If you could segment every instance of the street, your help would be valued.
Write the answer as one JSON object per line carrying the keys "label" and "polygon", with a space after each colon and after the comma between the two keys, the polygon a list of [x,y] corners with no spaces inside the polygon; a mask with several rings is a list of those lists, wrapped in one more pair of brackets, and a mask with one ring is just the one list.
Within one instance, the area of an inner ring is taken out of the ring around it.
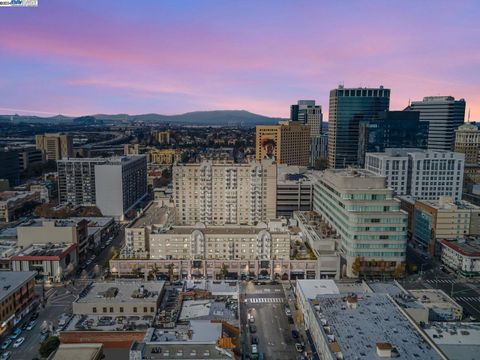
{"label": "street", "polygon": [[[242,350],[245,355],[251,353],[251,341],[252,335],[258,337],[258,351],[264,354],[264,358],[269,359],[287,360],[296,359],[299,355],[295,349],[295,340],[292,336],[291,331],[295,329],[294,325],[290,324],[283,307],[286,302],[284,291],[282,285],[256,285],[252,282],[246,282],[240,284],[240,290],[242,295],[241,310],[241,329],[243,346]],[[253,335],[249,329],[249,323],[247,318],[248,314],[255,319],[253,324],[257,327],[257,331]]]}

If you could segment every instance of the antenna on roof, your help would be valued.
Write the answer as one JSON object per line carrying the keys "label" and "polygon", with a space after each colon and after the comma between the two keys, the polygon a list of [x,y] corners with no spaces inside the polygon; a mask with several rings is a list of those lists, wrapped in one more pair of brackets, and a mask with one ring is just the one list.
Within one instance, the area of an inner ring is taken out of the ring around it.
{"label": "antenna on roof", "polygon": [[409,108],[411,104],[411,100],[409,97],[408,102],[408,106]]}
{"label": "antenna on roof", "polygon": [[470,122],[470,109],[471,111],[470,107],[468,111],[467,122]]}

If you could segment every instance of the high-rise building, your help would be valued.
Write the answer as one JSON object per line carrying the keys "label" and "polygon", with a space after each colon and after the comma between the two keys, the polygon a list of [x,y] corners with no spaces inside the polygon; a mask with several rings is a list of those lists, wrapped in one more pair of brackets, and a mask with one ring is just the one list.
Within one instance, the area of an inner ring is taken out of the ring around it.
{"label": "high-rise building", "polygon": [[230,164],[207,161],[195,164],[178,164],[173,167],[173,195],[176,212],[176,224],[193,225],[199,221],[208,225],[241,224],[248,224],[252,225],[258,222],[276,218],[276,165],[271,161],[265,160],[261,162],[252,162],[248,164]]}
{"label": "high-rise building", "polygon": [[36,148],[42,151],[45,155],[45,160],[52,160],[56,161],[61,159],[70,157],[72,156],[73,142],[72,136],[67,134],[55,133],[48,133],[43,135],[36,135]]}
{"label": "high-rise building", "polygon": [[95,165],[103,163],[107,160],[103,158],[69,158],[57,161],[59,204],[68,204],[84,206],[96,206],[95,178]]}
{"label": "high-rise building", "polygon": [[447,196],[459,201],[462,195],[464,170],[464,154],[456,153],[449,151],[441,151],[414,149],[387,149],[382,153],[366,153],[365,168],[378,176],[386,176],[387,186],[393,190],[396,195],[410,195],[418,199],[433,200],[437,200],[443,196]]}
{"label": "high-rise building", "polygon": [[465,154],[465,164],[472,165],[480,165],[480,159],[479,157],[480,153],[480,131],[477,125],[466,123],[460,126],[455,132],[455,138],[454,151],[456,152]]}
{"label": "high-rise building", "polygon": [[378,118],[380,113],[389,109],[390,93],[390,89],[386,89],[381,86],[378,88],[345,88],[341,85],[337,89],[331,90],[330,94],[329,109],[329,120],[328,139],[329,167],[334,168],[344,168],[351,165],[358,165],[358,160],[359,124],[363,121],[370,121]]}
{"label": "high-rise building", "polygon": [[19,166],[22,171],[33,165],[39,165],[43,163],[45,159],[45,157],[42,151],[35,148],[35,146],[29,146],[18,149],[19,162]]}
{"label": "high-rise building", "polygon": [[315,100],[299,100],[296,105],[291,105],[291,121],[310,125],[310,137],[320,136],[322,128],[322,122],[323,118],[321,106],[315,104]]}
{"label": "high-rise building", "polygon": [[141,199],[146,195],[147,189],[146,155],[133,155],[109,158],[72,158],[61,160],[57,162],[59,189],[59,203],[64,204],[71,204],[85,206],[97,206],[104,215],[109,216],[121,217]]}
{"label": "high-rise building", "polygon": [[362,121],[359,126],[359,138],[358,157],[360,166],[364,166],[365,153],[370,152],[383,152],[387,148],[411,148],[426,149],[428,141],[428,123],[419,120],[419,112],[411,111],[386,111],[379,114],[379,119]]}
{"label": "high-rise building", "polygon": [[464,123],[465,109],[465,99],[456,100],[451,96],[433,96],[429,97],[424,97],[423,101],[414,101],[406,110],[420,111],[420,120],[429,122],[428,149],[437,150],[453,150],[455,137],[454,132],[458,127]]}
{"label": "high-rise building", "polygon": [[10,187],[14,187],[14,186],[18,185],[20,176],[19,159],[19,155],[17,150],[5,148],[6,149],[0,149],[0,179],[7,179]]}
{"label": "high-rise building", "polygon": [[407,214],[400,210],[400,203],[393,198],[393,191],[385,186],[385,177],[376,175],[364,170],[327,170],[317,183],[314,190],[314,208],[322,217],[324,222],[330,226],[341,238],[340,248],[346,261],[346,275],[350,277],[362,275],[377,275],[381,276],[385,273],[395,271],[402,268],[405,262],[407,234]]}
{"label": "high-rise building", "polygon": [[131,156],[124,156],[115,158],[111,158],[106,162],[95,166],[95,181],[96,205],[104,216],[113,216],[117,218],[121,218],[141,200],[147,195],[147,160],[145,155],[133,155]]}
{"label": "high-rise building", "polygon": [[297,122],[281,122],[276,125],[256,125],[256,157],[257,161],[268,159],[274,160],[278,164],[282,164],[304,166],[308,166],[309,162],[310,146],[309,142],[310,136],[310,126]]}

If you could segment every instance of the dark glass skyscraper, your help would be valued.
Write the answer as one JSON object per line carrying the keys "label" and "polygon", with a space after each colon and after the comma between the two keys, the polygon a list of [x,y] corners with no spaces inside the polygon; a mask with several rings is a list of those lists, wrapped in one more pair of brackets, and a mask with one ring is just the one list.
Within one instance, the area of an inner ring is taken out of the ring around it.
{"label": "dark glass skyscraper", "polygon": [[428,130],[429,126],[428,122],[422,122],[419,118],[419,112],[413,111],[386,111],[379,114],[378,119],[368,121],[362,121],[359,126],[359,135],[358,158],[360,167],[364,165],[365,152],[383,152],[387,148],[415,148],[426,149],[428,142]]}
{"label": "dark glass skyscraper", "polygon": [[342,168],[352,165],[358,165],[359,126],[361,122],[378,119],[380,113],[389,109],[390,89],[386,89],[381,86],[378,88],[345,88],[340,85],[337,89],[331,90],[330,94],[329,111],[329,135],[328,139],[329,167],[334,168]]}

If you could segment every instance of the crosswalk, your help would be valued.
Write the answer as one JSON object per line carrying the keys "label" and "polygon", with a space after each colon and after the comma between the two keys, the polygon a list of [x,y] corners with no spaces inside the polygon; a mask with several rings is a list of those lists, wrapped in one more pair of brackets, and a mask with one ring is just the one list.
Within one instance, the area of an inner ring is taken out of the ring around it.
{"label": "crosswalk", "polygon": [[251,303],[283,303],[285,299],[284,298],[270,297],[268,298],[248,298],[247,301]]}
{"label": "crosswalk", "polygon": [[459,300],[467,302],[480,302],[480,297],[455,297],[455,300]]}
{"label": "crosswalk", "polygon": [[436,283],[451,284],[457,283],[458,282],[454,279],[429,279],[424,281],[427,283],[431,283],[430,284]]}

